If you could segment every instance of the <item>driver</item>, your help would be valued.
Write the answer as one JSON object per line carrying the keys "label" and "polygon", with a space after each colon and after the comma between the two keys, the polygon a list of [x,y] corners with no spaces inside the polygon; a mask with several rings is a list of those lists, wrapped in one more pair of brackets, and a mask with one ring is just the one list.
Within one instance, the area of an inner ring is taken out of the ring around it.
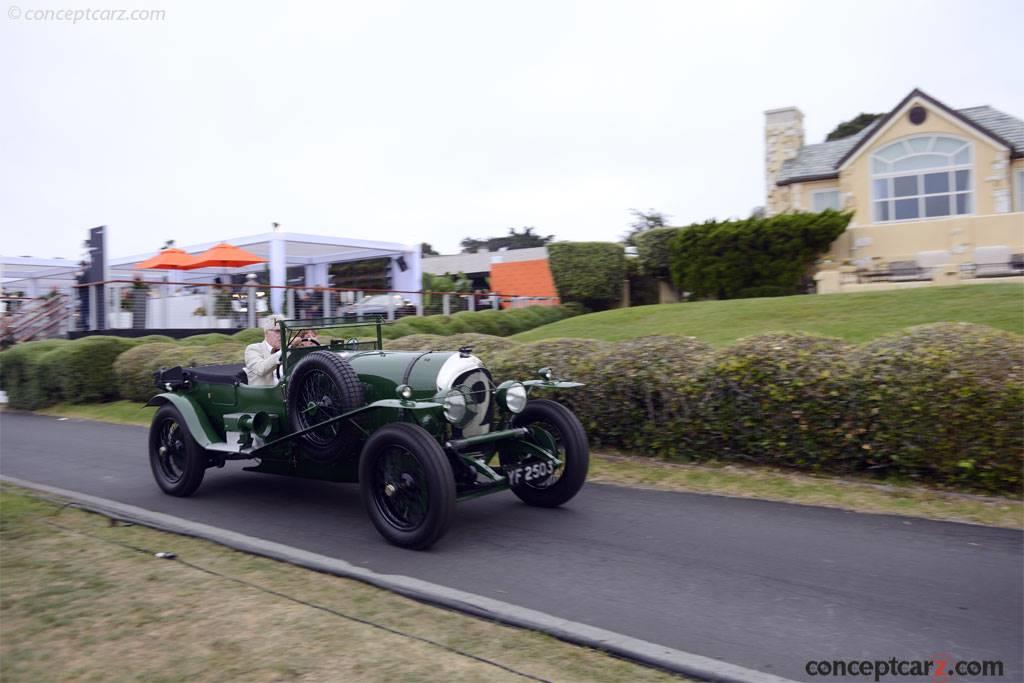
{"label": "driver", "polygon": [[[278,380],[275,374],[279,367],[281,359],[281,338],[278,324],[285,317],[275,314],[264,317],[261,321],[261,327],[264,331],[264,340],[247,346],[244,355],[246,376],[248,385],[253,386],[272,386],[277,384]],[[318,344],[313,330],[300,330],[289,346],[312,346]]]}

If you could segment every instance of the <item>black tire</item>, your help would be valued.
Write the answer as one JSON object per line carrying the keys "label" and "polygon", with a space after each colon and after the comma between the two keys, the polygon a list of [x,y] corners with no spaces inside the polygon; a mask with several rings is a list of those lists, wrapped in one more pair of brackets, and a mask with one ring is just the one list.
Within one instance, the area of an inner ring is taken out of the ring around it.
{"label": "black tire", "polygon": [[[511,487],[514,494],[527,504],[540,507],[558,507],[573,498],[584,485],[589,467],[589,446],[584,428],[572,411],[561,404],[547,399],[529,400],[525,409],[512,420],[515,427],[542,428],[554,438],[558,457],[564,464],[557,472],[544,480],[522,481]],[[538,441],[538,445],[546,445]]]}
{"label": "black tire", "polygon": [[209,459],[207,453],[193,438],[182,416],[176,407],[168,403],[160,407],[154,416],[149,432],[149,458],[154,477],[160,488],[167,494],[180,497],[190,496],[196,491],[202,482]]}
{"label": "black tire", "polygon": [[[325,350],[309,352],[296,366],[289,377],[287,392],[287,408],[292,431],[304,430],[328,419],[360,407],[364,402],[364,388],[352,366],[338,354]],[[330,461],[338,455],[348,435],[339,421],[315,429],[299,437],[303,452],[315,460],[321,462]]]}
{"label": "black tire", "polygon": [[359,478],[361,494],[369,517],[381,535],[390,542],[401,547],[420,550],[428,548],[448,530],[454,510],[456,489],[451,467],[443,450],[434,438],[422,427],[408,423],[393,423],[375,431],[364,446],[359,463]]}

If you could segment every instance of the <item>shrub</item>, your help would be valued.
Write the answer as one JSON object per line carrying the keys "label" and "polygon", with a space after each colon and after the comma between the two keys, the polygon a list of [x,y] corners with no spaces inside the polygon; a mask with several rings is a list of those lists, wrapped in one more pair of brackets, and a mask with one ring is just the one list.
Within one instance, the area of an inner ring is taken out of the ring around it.
{"label": "shrub", "polygon": [[402,326],[413,331],[413,334],[429,334],[442,335],[447,333],[447,325],[444,316],[426,316],[420,317],[412,316],[402,319]]}
{"label": "shrub", "polygon": [[694,423],[692,436],[682,445],[688,455],[742,460],[748,462],[812,469],[848,471],[858,468],[855,438],[856,420],[850,408],[848,394],[853,375],[848,357],[851,347],[840,340],[804,334],[776,333],[746,338],[716,353],[686,392],[687,399],[693,402]]}
{"label": "shrub", "polygon": [[461,311],[451,317],[467,327],[469,332],[497,336],[501,336],[499,327],[496,318],[484,316],[480,318],[481,311]]}
{"label": "shrub", "polygon": [[124,352],[114,364],[118,392],[122,398],[135,401],[145,401],[161,391],[154,385],[153,373],[157,370],[168,367],[219,364],[235,364],[243,362],[244,350],[234,341],[229,343],[206,345],[162,344],[149,345],[145,348],[137,348]]}
{"label": "shrub", "polygon": [[673,336],[649,336],[618,342],[611,348],[599,351],[592,362],[595,374],[589,385],[579,390],[599,444],[637,450],[661,452],[676,450],[677,443],[687,438],[692,426],[691,414],[694,403],[686,399],[698,373],[712,355],[711,347],[693,337]]}
{"label": "shrub", "polygon": [[[89,336],[74,341],[57,349],[57,356],[50,359],[54,370],[59,373],[59,384],[62,399],[74,403],[100,402],[117,398],[117,386],[113,368],[115,360],[121,353],[139,345],[136,340],[110,336]],[[145,343],[146,348],[154,345]]]}
{"label": "shrub", "polygon": [[844,231],[850,219],[850,214],[828,210],[820,213],[783,214],[772,217],[720,222],[711,221],[680,229],[671,242],[671,274],[676,287],[699,297],[738,298],[745,290],[749,296],[759,288],[772,287],[770,291],[785,294],[798,294],[812,264]]}
{"label": "shrub", "polygon": [[578,302],[594,310],[602,310],[612,307],[621,301],[623,284],[626,274],[624,250],[622,244],[606,242],[559,242],[548,245],[549,263],[559,296],[563,302]]}
{"label": "shrub", "polygon": [[413,334],[385,342],[384,348],[388,350],[405,351],[426,351],[440,349],[444,348],[447,344],[448,337],[434,334]]}
{"label": "shrub", "polygon": [[462,347],[471,346],[473,354],[479,357],[490,367],[490,359],[499,353],[519,346],[519,343],[503,337],[476,333],[463,333],[443,338],[443,345],[437,350],[457,350]]}
{"label": "shrub", "polygon": [[482,324],[488,327],[492,327],[492,321],[497,336],[510,336],[524,330],[525,326],[510,315],[512,311],[492,310],[476,311],[471,321],[476,324]]}
{"label": "shrub", "polygon": [[117,391],[120,398],[135,401],[145,401],[155,394],[159,392],[153,384],[153,372],[160,367],[159,358],[162,353],[184,347],[176,343],[157,343],[149,345],[135,347],[124,352],[115,360],[113,367],[117,385]]}
{"label": "shrub", "polygon": [[482,357],[485,362],[495,353],[518,346],[518,343],[502,337],[472,333],[465,333],[451,336],[424,334],[410,335],[386,342],[384,347],[389,350],[406,351],[455,351],[464,346],[472,346],[474,355]]}
{"label": "shrub", "polygon": [[[206,333],[183,338],[178,343],[188,345],[206,345],[227,343],[233,341],[233,337],[222,333]],[[262,339],[262,331],[259,339],[255,340],[258,341]]]}
{"label": "shrub", "polygon": [[962,323],[940,323],[910,328],[903,332],[883,337],[859,347],[854,354],[855,380],[850,390],[859,407],[862,419],[861,451],[870,468],[985,491],[1021,491],[1024,462],[1024,349],[1021,336],[978,325]]}
{"label": "shrub", "polygon": [[639,274],[651,276],[657,278],[668,278],[670,274],[672,257],[672,243],[681,228],[663,227],[647,230],[636,234],[634,238],[637,249],[637,257],[636,261],[639,268]]}
{"label": "shrub", "polygon": [[[556,377],[587,383],[591,382],[596,372],[594,361],[596,352],[613,347],[609,342],[587,339],[566,339],[545,340],[523,344],[518,344],[496,352],[486,357],[474,349],[474,353],[484,359],[495,380],[499,382],[509,379],[524,380],[536,379],[538,370],[543,367],[551,367]],[[563,390],[539,390],[532,392],[532,396],[548,398],[562,402],[576,412],[585,428],[592,430],[595,426],[586,410],[586,396],[578,389]]]}
{"label": "shrub", "polygon": [[146,335],[140,337],[132,338],[138,343],[172,343],[176,341],[173,338],[165,335]]}
{"label": "shrub", "polygon": [[0,385],[8,393],[9,406],[16,409],[31,410],[59,401],[59,392],[40,386],[39,361],[40,357],[51,351],[72,343],[67,340],[47,340],[41,341],[20,343],[0,353]]}
{"label": "shrub", "polygon": [[235,333],[230,338],[241,344],[246,345],[261,342],[264,338],[264,331],[259,328],[247,328]]}

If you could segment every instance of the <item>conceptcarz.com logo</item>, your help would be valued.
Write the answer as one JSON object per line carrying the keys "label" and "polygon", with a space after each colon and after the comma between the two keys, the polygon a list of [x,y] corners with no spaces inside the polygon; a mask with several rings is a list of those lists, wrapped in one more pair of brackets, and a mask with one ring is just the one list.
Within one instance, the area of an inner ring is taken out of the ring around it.
{"label": "conceptcarz.com logo", "polygon": [[1004,663],[999,660],[958,660],[946,654],[939,654],[926,659],[915,660],[891,658],[887,660],[811,660],[806,663],[804,672],[813,677],[865,677],[877,682],[886,677],[927,677],[938,683],[951,683],[955,680],[972,680],[983,677],[1000,678],[1004,676]]}

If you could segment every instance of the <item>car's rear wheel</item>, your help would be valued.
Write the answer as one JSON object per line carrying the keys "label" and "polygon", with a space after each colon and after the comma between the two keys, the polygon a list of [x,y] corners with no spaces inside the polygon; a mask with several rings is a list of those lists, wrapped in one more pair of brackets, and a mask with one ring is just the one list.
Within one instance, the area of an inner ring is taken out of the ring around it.
{"label": "car's rear wheel", "polygon": [[359,478],[362,497],[370,519],[384,538],[398,546],[414,549],[425,549],[437,541],[446,531],[453,515],[456,491],[454,478],[446,456],[434,438],[424,428],[408,423],[393,423],[375,431],[364,447],[359,464]]}
{"label": "car's rear wheel", "polygon": [[585,482],[589,466],[589,447],[584,429],[575,414],[560,403],[545,399],[535,399],[528,402],[525,409],[513,419],[514,426],[529,428],[530,434],[524,437],[543,449],[551,451],[563,464],[546,477],[517,479],[511,486],[512,492],[528,505],[543,507],[556,507],[565,503],[577,494]]}
{"label": "car's rear wheel", "polygon": [[151,424],[149,438],[149,458],[154,477],[160,488],[169,495],[184,497],[192,495],[202,483],[209,457],[192,436],[181,414],[176,407],[170,404],[165,404],[158,409]]}
{"label": "car's rear wheel", "polygon": [[346,360],[337,354],[326,350],[318,350],[309,353],[296,366],[289,377],[287,395],[287,406],[290,425],[293,431],[310,430],[299,437],[303,452],[318,461],[328,461],[339,455],[347,436],[340,421],[324,424],[327,420],[360,407],[364,401],[364,390],[356,372]]}

